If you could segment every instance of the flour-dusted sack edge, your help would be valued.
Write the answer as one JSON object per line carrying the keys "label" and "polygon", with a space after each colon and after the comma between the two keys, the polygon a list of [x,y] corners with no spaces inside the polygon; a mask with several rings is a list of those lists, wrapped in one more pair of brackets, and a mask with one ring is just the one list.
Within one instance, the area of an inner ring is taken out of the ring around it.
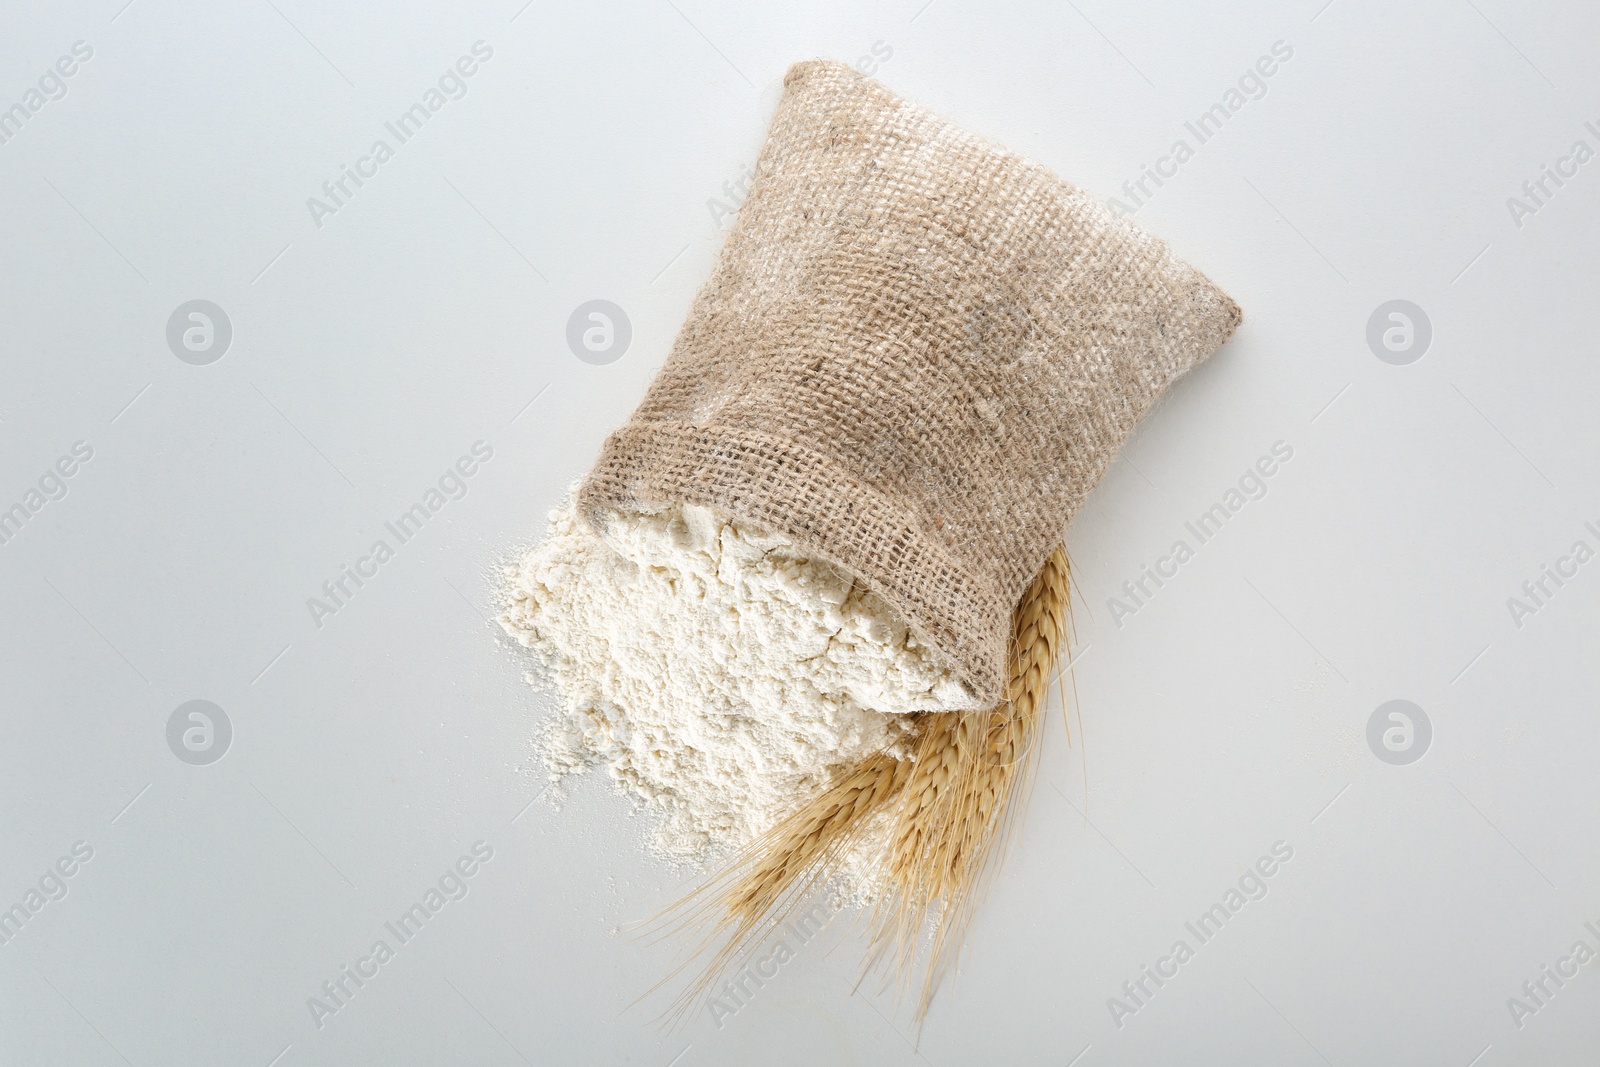
{"label": "flour-dusted sack edge", "polygon": [[1170,383],[1216,350],[1240,323],[1240,309],[1221,289],[1154,239],[1039,165],[960,130],[841,63],[817,60],[791,67],[750,190],[707,282],[697,295],[666,361],[628,422],[610,436],[578,492],[579,511],[597,529],[615,512],[655,513],[678,503],[709,507],[775,533],[856,576],[898,611],[920,638],[946,657],[977,700],[997,704],[1003,696],[1012,609],[1125,439]]}

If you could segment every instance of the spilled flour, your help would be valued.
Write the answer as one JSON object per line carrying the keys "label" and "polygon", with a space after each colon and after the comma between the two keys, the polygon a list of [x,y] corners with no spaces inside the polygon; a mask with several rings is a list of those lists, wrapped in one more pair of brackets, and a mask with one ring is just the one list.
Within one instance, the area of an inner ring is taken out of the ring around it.
{"label": "spilled flour", "polygon": [[657,515],[616,516],[603,538],[574,516],[570,503],[552,513],[547,539],[507,572],[506,609],[498,621],[516,641],[541,653],[562,703],[543,740],[545,761],[557,778],[595,766],[606,768],[620,790],[662,818],[650,844],[674,861],[704,859],[749,840],[870,754],[886,748],[906,756],[913,711],[970,708],[968,693],[880,598],[824,563],[808,559],[786,541],[692,506]]}

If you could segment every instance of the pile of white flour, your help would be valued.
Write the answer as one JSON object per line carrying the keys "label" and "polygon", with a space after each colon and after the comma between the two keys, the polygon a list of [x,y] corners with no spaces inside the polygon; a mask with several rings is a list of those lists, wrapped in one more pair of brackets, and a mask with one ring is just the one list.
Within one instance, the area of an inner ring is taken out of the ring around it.
{"label": "pile of white flour", "polygon": [[519,643],[539,651],[561,695],[561,708],[542,739],[546,762],[557,778],[595,766],[606,767],[621,791],[663,816],[651,845],[672,860],[698,860],[748,841],[873,752],[906,744],[913,711],[970,708],[970,696],[880,598],[820,561],[809,560],[786,541],[693,506],[658,515],[615,516],[603,539],[575,516],[569,504],[552,513],[547,539],[507,572],[506,609],[499,622]]}

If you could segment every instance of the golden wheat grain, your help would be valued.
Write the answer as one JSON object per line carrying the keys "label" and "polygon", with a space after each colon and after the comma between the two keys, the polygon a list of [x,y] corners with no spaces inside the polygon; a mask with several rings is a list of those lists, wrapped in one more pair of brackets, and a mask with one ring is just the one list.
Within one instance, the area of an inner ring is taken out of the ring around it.
{"label": "golden wheat grain", "polygon": [[1004,853],[1020,791],[1032,776],[1039,723],[1055,663],[1065,643],[1070,574],[1064,549],[1057,546],[1027,591],[1015,612],[1006,704],[989,711],[945,716],[943,726],[929,731],[897,804],[886,864],[887,890],[873,911],[867,969],[892,960],[891,974],[902,988],[915,969],[921,932],[933,925],[915,1012],[920,1022],[944,974],[954,962],[971,917]]}
{"label": "golden wheat grain", "polygon": [[728,969],[782,923],[813,890],[825,884],[880,812],[891,820],[884,862],[884,891],[873,911],[865,974],[889,957],[897,983],[903,987],[916,966],[918,938],[928,925],[935,927],[918,998],[917,1017],[920,1022],[945,970],[953,963],[969,920],[1003,853],[1018,792],[1031,772],[1038,725],[1055,661],[1065,644],[1070,575],[1065,549],[1057,546],[1015,609],[1006,703],[984,712],[924,714],[913,761],[877,753],[740,850],[716,878],[670,909],[685,926],[713,911],[712,927],[694,956],[720,942],[699,978],[679,998],[672,1014],[681,1018]]}
{"label": "golden wheat grain", "polygon": [[677,999],[667,1015],[681,1019],[726,972],[788,918],[800,903],[831,877],[862,831],[903,785],[912,765],[887,753],[878,753],[862,761],[851,772],[740,849],[711,881],[666,911],[678,917],[672,928],[691,925],[710,914],[712,927],[688,961],[717,945],[698,978]]}

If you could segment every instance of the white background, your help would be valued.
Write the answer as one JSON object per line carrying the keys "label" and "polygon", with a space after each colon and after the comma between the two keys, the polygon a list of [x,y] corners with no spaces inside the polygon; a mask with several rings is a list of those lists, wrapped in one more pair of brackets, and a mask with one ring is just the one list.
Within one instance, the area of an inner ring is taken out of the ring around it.
{"label": "white background", "polygon": [[[0,951],[0,1061],[9,1064],[979,1064],[1562,1064],[1590,1062],[1600,1033],[1600,977],[1591,963],[1518,1026],[1506,1002],[1600,924],[1595,629],[1600,563],[1590,563],[1516,627],[1506,602],[1600,520],[1592,349],[1600,162],[1588,163],[1518,227],[1506,203],[1600,119],[1599,14],[1576,3],[1322,1],[1231,4],[841,4],[414,2],[344,9],[297,0],[11,3],[0,25],[0,109],[12,105],[80,39],[94,54],[0,151],[0,509],[18,502],[77,440],[94,455],[1,551],[0,909],[20,901],[78,840],[94,854]],[[789,62],[893,53],[875,69],[891,88],[1109,198],[1280,40],[1293,57],[1135,216],[1239,300],[1245,325],[1150,418],[1069,530],[1081,598],[1073,749],[1053,714],[1024,832],[915,1051],[907,1012],[888,997],[851,992],[861,941],[841,919],[720,1028],[705,1014],[664,1035],[634,1002],[671,956],[618,932],[694,883],[641,854],[644,826],[597,774],[553,811],[531,739],[549,704],[490,622],[498,572],[638,400],[726,232],[708,205],[753,162]],[[478,840],[494,849],[469,886],[319,1028],[306,1004]],[[480,439],[494,458],[333,616],[315,624],[306,603]],[[1116,625],[1107,602],[1279,440],[1294,456],[1145,606]],[[319,227],[306,205],[480,39],[494,52],[454,99]],[[1136,1013],[1115,1022],[1107,1000],[1158,958],[1278,840],[1294,858]],[[1404,698],[1426,710],[1435,736],[1420,762],[1391,767],[1368,750],[1365,724],[1381,702]],[[165,342],[167,317],[192,298],[215,301],[232,321],[232,346],[210,366],[180,362]],[[1426,310],[1434,340],[1419,362],[1390,366],[1367,347],[1368,315],[1397,297]],[[581,363],[564,340],[571,311],[597,297],[626,309],[632,345],[610,365]],[[224,759],[193,767],[167,747],[167,718],[192,698],[218,703],[234,728]]]}

